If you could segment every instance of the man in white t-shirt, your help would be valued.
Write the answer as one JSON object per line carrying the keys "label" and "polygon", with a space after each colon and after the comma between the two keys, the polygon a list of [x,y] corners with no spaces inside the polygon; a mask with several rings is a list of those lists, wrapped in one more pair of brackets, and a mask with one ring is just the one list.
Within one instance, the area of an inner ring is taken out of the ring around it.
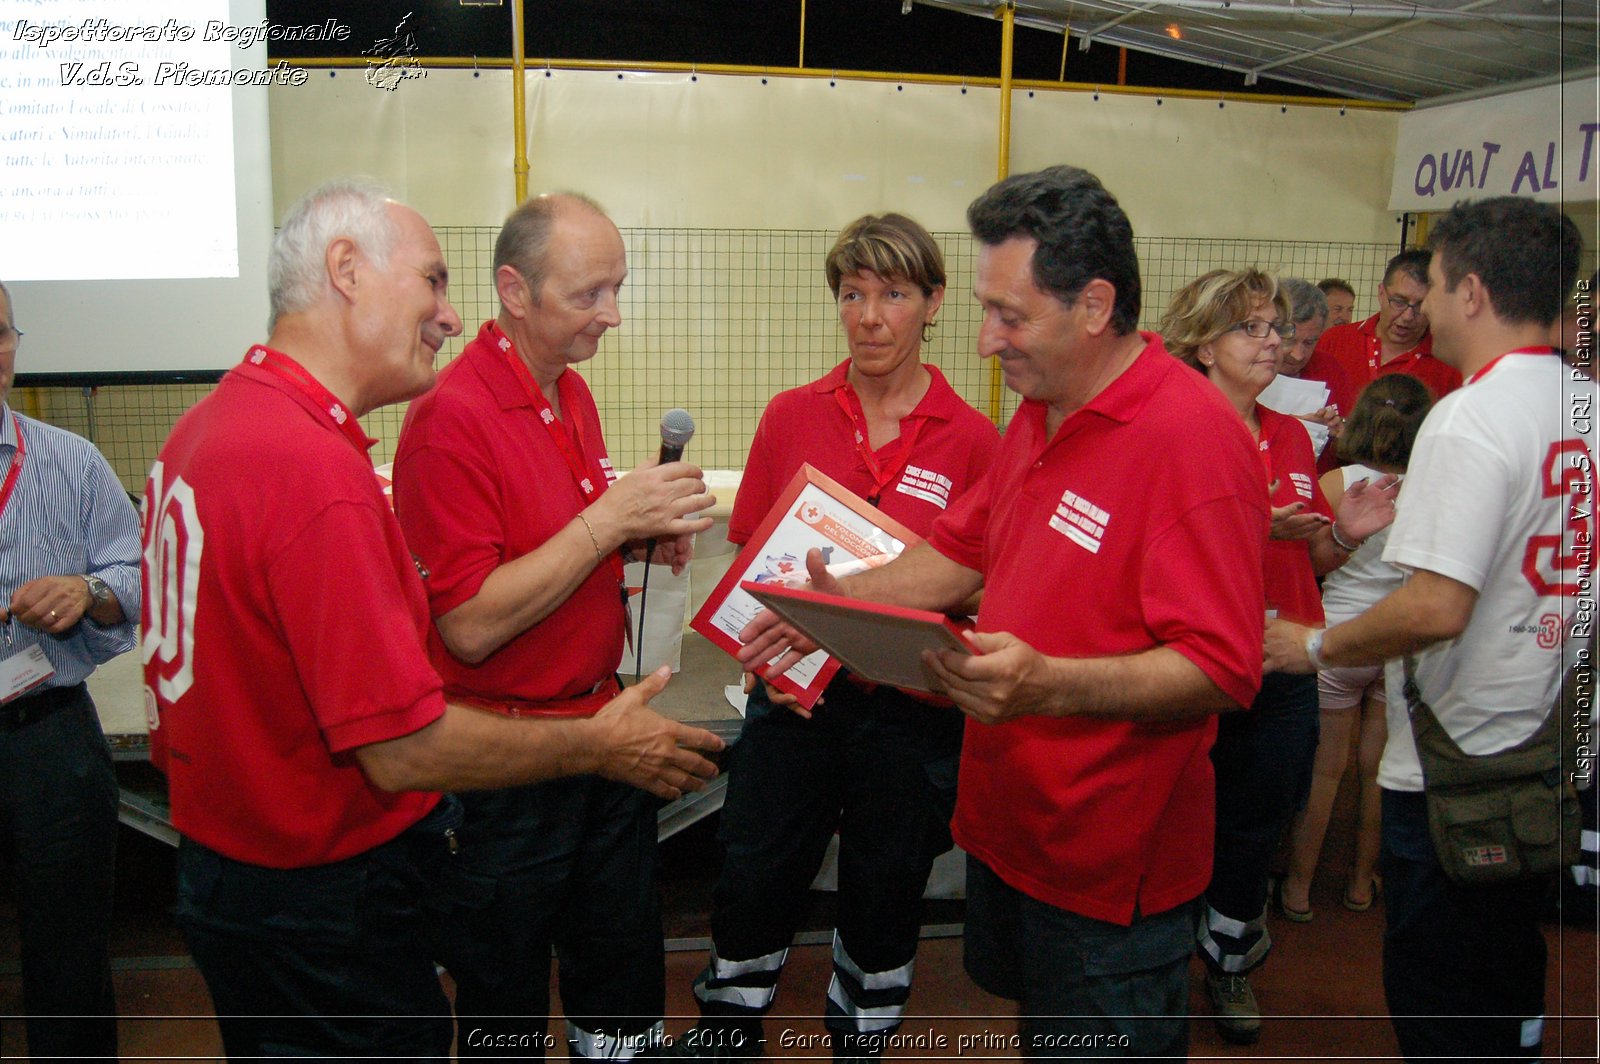
{"label": "man in white t-shirt", "polygon": [[[1576,273],[1582,243],[1576,227],[1553,206],[1503,196],[1455,207],[1433,228],[1427,313],[1436,355],[1461,372],[1466,384],[1437,403],[1418,436],[1384,558],[1410,573],[1405,585],[1355,619],[1323,631],[1273,621],[1266,634],[1267,670],[1299,671],[1391,661],[1391,689],[1399,658],[1416,654],[1418,686],[1448,732],[1467,754],[1489,754],[1522,742],[1543,722],[1561,679],[1563,644],[1580,616],[1579,596],[1592,596],[1594,486],[1592,414],[1547,338]],[[1378,777],[1383,789],[1383,867],[1387,917],[1384,959],[1385,993],[1405,1058],[1538,1057],[1542,1032],[1546,947],[1537,921],[1544,881],[1468,887],[1445,879],[1428,833],[1421,772],[1403,697],[1391,697],[1389,739]]]}

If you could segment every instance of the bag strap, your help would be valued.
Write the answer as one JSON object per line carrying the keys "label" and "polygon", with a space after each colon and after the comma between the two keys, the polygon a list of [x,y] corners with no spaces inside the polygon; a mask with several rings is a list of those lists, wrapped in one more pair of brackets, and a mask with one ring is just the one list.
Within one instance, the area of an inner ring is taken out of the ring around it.
{"label": "bag strap", "polygon": [[1569,748],[1576,744],[1561,742],[1561,731],[1558,726],[1566,685],[1565,678],[1541,724],[1530,736],[1515,746],[1491,754],[1471,755],[1464,752],[1443,727],[1432,708],[1422,697],[1415,676],[1415,655],[1407,655],[1404,660],[1404,694],[1425,784],[1447,785],[1491,781],[1536,773],[1560,775],[1563,767],[1563,747]]}

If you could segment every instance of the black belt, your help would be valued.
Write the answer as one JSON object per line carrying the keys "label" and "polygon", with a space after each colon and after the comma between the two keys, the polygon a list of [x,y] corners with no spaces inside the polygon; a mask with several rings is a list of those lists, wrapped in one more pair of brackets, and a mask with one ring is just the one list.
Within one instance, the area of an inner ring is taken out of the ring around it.
{"label": "black belt", "polygon": [[86,683],[63,687],[52,687],[21,696],[8,703],[0,706],[0,731],[10,732],[53,715],[61,710],[80,703],[87,695]]}

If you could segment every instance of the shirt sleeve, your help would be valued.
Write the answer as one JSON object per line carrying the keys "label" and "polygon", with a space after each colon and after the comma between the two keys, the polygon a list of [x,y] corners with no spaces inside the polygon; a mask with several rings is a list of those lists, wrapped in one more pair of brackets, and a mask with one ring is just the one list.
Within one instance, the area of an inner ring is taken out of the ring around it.
{"label": "shirt sleeve", "polygon": [[987,528],[992,509],[991,491],[995,478],[991,472],[959,497],[934,523],[927,540],[936,551],[953,561],[976,572],[983,573]]}
{"label": "shirt sleeve", "polygon": [[1241,497],[1216,497],[1193,508],[1162,530],[1152,541],[1143,559],[1140,583],[1145,621],[1158,642],[1190,659],[1220,689],[1241,706],[1249,706],[1260,688],[1265,605],[1263,552],[1266,538],[1266,511]]}
{"label": "shirt sleeve", "polygon": [[80,625],[84,646],[94,663],[101,664],[134,648],[136,627],[141,611],[140,561],[141,555],[139,516],[122,485],[97,449],[86,464],[80,489],[80,523],[87,556],[86,575],[96,575],[108,585],[122,607],[123,622],[104,626],[86,617]]}
{"label": "shirt sleeve", "polygon": [[393,477],[395,511],[409,547],[428,569],[429,612],[435,617],[445,614],[474,597],[504,558],[507,547],[504,512],[496,488],[501,479],[465,448],[426,442],[407,448],[396,462]]}
{"label": "shirt sleeve", "polygon": [[[442,683],[428,661],[415,610],[390,553],[375,546],[391,542],[398,534],[373,504],[343,500],[326,507],[266,563],[269,598],[319,729],[334,753],[411,734],[438,718],[443,713]],[[372,544],[368,549],[350,549],[350,544]]]}

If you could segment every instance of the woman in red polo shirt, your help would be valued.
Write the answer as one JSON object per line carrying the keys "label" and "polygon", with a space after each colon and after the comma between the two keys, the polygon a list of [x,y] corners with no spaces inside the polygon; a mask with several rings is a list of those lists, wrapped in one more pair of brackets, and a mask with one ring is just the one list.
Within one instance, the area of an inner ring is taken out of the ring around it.
{"label": "woman in red polo shirt", "polygon": [[[671,1048],[675,1057],[735,1058],[760,1056],[761,1016],[769,1009],[785,957],[829,841],[839,832],[838,926],[824,1016],[838,1056],[873,1056],[899,1023],[909,993],[924,889],[933,860],[952,845],[949,830],[963,722],[959,711],[883,687],[874,688],[841,671],[809,714],[764,684],[751,691],[744,728],[734,749],[720,831],[727,857],[713,896],[711,962],[694,987],[704,1017]],[[916,532],[926,536],[935,518],[978,480],[999,449],[995,425],[957,395],[937,368],[919,358],[944,297],[945,271],[938,245],[923,227],[901,214],[858,218],[840,234],[824,263],[850,357],[820,379],[772,398],[757,429],[729,524],[729,540],[746,542],[802,463],[809,463]]]}
{"label": "woman in red polo shirt", "polygon": [[[1176,292],[1160,328],[1169,351],[1207,376],[1236,409],[1258,442],[1273,509],[1265,560],[1266,609],[1271,613],[1321,627],[1323,616],[1317,577],[1341,565],[1365,538],[1392,522],[1395,485],[1352,484],[1336,517],[1319,487],[1315,454],[1302,422],[1257,404],[1257,398],[1276,376],[1280,344],[1294,338],[1288,301],[1274,278],[1254,269],[1209,272]],[[1272,943],[1265,925],[1268,863],[1280,835],[1307,794],[1318,733],[1317,677],[1269,673],[1249,711],[1222,716],[1212,754],[1217,786],[1217,823],[1213,874],[1197,934],[1219,1030],[1226,1040],[1244,1045],[1259,1038],[1261,1017],[1246,973],[1263,963]]]}

